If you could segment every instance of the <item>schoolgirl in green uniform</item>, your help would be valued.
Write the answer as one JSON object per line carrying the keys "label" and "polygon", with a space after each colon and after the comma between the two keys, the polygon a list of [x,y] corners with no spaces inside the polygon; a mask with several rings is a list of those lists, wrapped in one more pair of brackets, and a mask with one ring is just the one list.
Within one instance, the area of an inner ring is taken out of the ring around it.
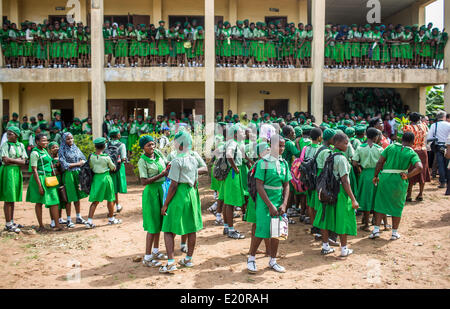
{"label": "schoolgirl in green uniform", "polygon": [[350,40],[351,44],[351,51],[352,57],[353,67],[357,67],[359,65],[361,58],[361,45],[360,41],[362,37],[362,33],[358,31],[358,27],[356,24],[352,24],[350,32],[349,30],[348,39]]}
{"label": "schoolgirl in green uniform", "polygon": [[18,142],[20,135],[20,130],[16,127],[9,127],[7,130],[7,141],[0,147],[0,157],[2,164],[0,167],[0,184],[1,188],[0,195],[0,201],[4,201],[4,211],[6,223],[5,230],[20,233],[20,226],[14,223],[14,212],[15,202],[21,202],[22,198],[23,176],[22,177],[21,166],[25,165],[28,158],[26,150],[22,143]]}
{"label": "schoolgirl in green uniform", "polygon": [[380,46],[381,40],[381,35],[380,28],[376,25],[372,34],[372,50],[371,67],[373,68],[378,67],[380,66],[381,54],[381,50]]}
{"label": "schoolgirl in green uniform", "polygon": [[28,148],[30,135],[32,135],[32,131],[31,131],[28,123],[23,123],[22,126],[22,128],[20,132],[21,134],[21,140],[26,150]]}
{"label": "schoolgirl in green uniform", "polygon": [[364,213],[362,230],[369,231],[369,214],[374,208],[374,201],[377,188],[372,182],[375,172],[375,167],[383,150],[383,148],[377,144],[381,136],[381,131],[374,128],[369,128],[367,133],[368,137],[367,142],[358,147],[352,159],[353,167],[359,170],[358,188],[356,197],[360,207],[359,210]]}
{"label": "schoolgirl in green uniform", "polygon": [[206,165],[199,155],[190,151],[192,140],[190,134],[184,131],[179,131],[174,139],[175,148],[178,152],[175,159],[171,161],[170,171],[168,177],[171,182],[161,213],[164,217],[162,227],[164,233],[166,250],[168,257],[168,263],[160,268],[159,273],[169,273],[177,270],[174,260],[174,239],[175,235],[187,235],[188,241],[188,251],[186,257],[179,261],[180,265],[186,267],[193,267],[192,257],[194,252],[196,241],[196,233],[203,228],[201,213],[201,205],[197,187],[199,173],[207,173]]}
{"label": "schoolgirl in green uniform", "polygon": [[231,43],[232,35],[232,31],[230,23],[226,20],[224,23],[224,28],[221,32],[220,35],[220,39],[222,42],[223,55],[222,60],[222,65],[225,66],[231,67],[232,53],[232,47]]}
{"label": "schoolgirl in green uniform", "polygon": [[176,36],[176,56],[177,60],[176,62],[177,66],[185,67],[186,51],[184,45],[186,41],[186,37],[184,32],[182,28],[179,28],[178,32]]}
{"label": "schoolgirl in green uniform", "polygon": [[163,21],[159,21],[160,28],[159,26],[156,36],[157,44],[158,48],[159,62],[160,66],[165,65],[163,66],[167,66],[168,58],[170,51],[169,49],[168,32],[169,31],[164,28],[165,22]]}
{"label": "schoolgirl in green uniform", "polygon": [[384,68],[389,67],[387,66],[392,65],[391,60],[390,54],[391,54],[390,48],[391,40],[390,42],[390,37],[388,32],[384,32],[380,41],[381,53],[381,67]]}
{"label": "schoolgirl in green uniform", "polygon": [[73,202],[76,213],[76,224],[85,224],[86,222],[81,215],[81,200],[87,197],[87,194],[80,190],[79,185],[79,173],[81,166],[83,166],[86,161],[85,156],[75,144],[73,136],[70,132],[65,132],[62,137],[58,154],[58,159],[62,170],[61,183],[65,186],[68,200],[64,207],[66,210],[68,227],[74,227],[71,217],[71,205]]}
{"label": "schoolgirl in green uniform", "polygon": [[336,206],[329,206],[321,205],[317,211],[316,217],[313,225],[321,229],[323,242],[321,254],[325,255],[334,252],[334,249],[329,246],[328,239],[328,231],[332,231],[339,235],[341,248],[341,257],[346,257],[353,253],[352,249],[347,248],[347,235],[356,236],[357,225],[356,222],[355,210],[358,209],[359,205],[351,189],[349,175],[351,166],[344,154],[348,145],[348,137],[342,133],[337,133],[333,138],[335,149],[333,153],[341,154],[334,156],[334,160],[333,173],[336,178],[341,181],[339,194],[338,194]]}
{"label": "schoolgirl in green uniform", "polygon": [[[62,178],[61,176],[62,172],[58,156],[59,148],[59,144],[53,141],[48,144],[47,150],[48,148],[48,152],[52,159],[52,162],[55,175],[57,178],[59,184],[61,185],[62,183]],[[60,202],[58,206],[58,215],[59,219],[58,220],[59,224],[65,224],[68,222],[64,220],[62,218],[62,209],[66,208],[65,202],[64,204],[60,199]],[[54,228],[55,226],[55,220],[51,215],[51,220],[50,227]],[[75,226],[72,222],[70,226],[70,228],[74,227]]]}
{"label": "schoolgirl in green uniform", "polygon": [[125,25],[120,25],[118,29],[116,31],[116,35],[114,39],[117,41],[115,56],[116,59],[115,64],[116,67],[125,67],[125,63],[126,59],[128,56],[128,34],[124,26]]}
{"label": "schoolgirl in green uniform", "polygon": [[411,28],[410,26],[406,26],[402,35],[400,39],[401,41],[401,48],[403,63],[403,67],[409,67],[412,65],[413,59],[413,51],[412,44],[414,40],[414,36],[412,32],[411,33]]}
{"label": "schoolgirl in green uniform", "polygon": [[97,206],[100,202],[107,201],[108,213],[108,224],[111,225],[120,224],[121,220],[114,218],[114,205],[115,199],[114,184],[110,172],[115,170],[115,165],[107,154],[103,154],[106,144],[106,139],[102,137],[93,141],[96,149],[89,159],[89,164],[94,174],[92,181],[89,197],[89,202],[92,203],[89,210],[88,220],[85,224],[86,228],[91,229],[96,227],[93,221],[94,214]]}
{"label": "schoolgirl in green uniform", "polygon": [[120,205],[119,198],[119,193],[123,194],[127,193],[127,185],[125,167],[124,161],[125,163],[127,159],[127,153],[125,145],[120,141],[121,136],[119,129],[114,129],[109,132],[110,141],[109,144],[114,146],[119,147],[119,151],[120,157],[118,158],[121,162],[119,171],[117,171],[111,175],[113,181],[115,197],[115,207],[117,212],[121,211],[123,207]]}
{"label": "schoolgirl in green uniform", "polygon": [[256,220],[255,241],[251,244],[250,253],[247,262],[247,268],[250,273],[256,273],[257,269],[255,259],[256,252],[262,239],[270,239],[270,256],[269,267],[274,270],[281,273],[285,272],[285,268],[279,265],[276,260],[278,250],[279,240],[271,237],[270,228],[271,218],[281,216],[286,213],[289,196],[289,183],[292,177],[290,173],[288,163],[280,157],[284,151],[285,145],[284,139],[277,134],[271,138],[272,147],[271,152],[258,161],[255,174],[257,194],[256,207]]}
{"label": "schoolgirl in green uniform", "polygon": [[[304,62],[305,58],[305,54],[304,52],[305,46],[305,40],[307,32],[304,28],[304,24],[303,23],[299,23],[298,25],[298,29],[296,30],[295,51],[295,55],[294,55],[297,61],[297,66],[302,67],[306,64]],[[325,58],[329,57],[329,50],[326,45],[325,50]],[[326,65],[328,65],[326,60]],[[328,29],[330,28],[325,28]]]}
{"label": "schoolgirl in green uniform", "polygon": [[10,50],[9,35],[9,28],[8,26],[5,22],[0,30],[0,46],[2,50],[2,53],[4,57],[5,61],[5,67],[7,68],[11,68]]}
{"label": "schoolgirl in green uniform", "polygon": [[[414,143],[414,133],[410,132],[405,132],[402,138],[402,144],[398,143],[391,144],[383,151],[379,160],[376,166],[373,182],[377,187],[374,204],[375,218],[374,228],[369,238],[373,239],[380,237],[380,225],[383,214],[392,216],[392,233],[391,240],[396,240],[400,238],[398,231],[402,213],[405,204],[408,186],[408,179],[413,177],[421,172],[423,167],[420,159],[416,152],[411,147]],[[413,165],[414,169],[408,173],[408,169]]]}
{"label": "schoolgirl in green uniform", "polygon": [[370,66],[370,62],[371,60],[369,56],[369,51],[373,41],[373,33],[369,24],[367,24],[364,29],[363,35],[362,36],[361,53],[362,59],[362,63],[364,66],[364,68],[368,68]]}
{"label": "schoolgirl in green uniform", "polygon": [[438,41],[437,46],[436,60],[435,67],[440,67],[443,61],[444,57],[444,53],[446,45],[448,41],[448,33],[444,32],[442,32],[439,37]]}
{"label": "schoolgirl in green uniform", "polygon": [[35,136],[36,146],[32,151],[30,155],[30,169],[32,172],[32,176],[27,190],[26,201],[37,204],[35,206],[36,215],[39,225],[38,231],[43,231],[45,228],[42,219],[42,205],[49,209],[51,218],[55,221],[55,230],[59,231],[63,229],[59,223],[59,213],[58,208],[60,203],[57,188],[59,186],[47,186],[45,179],[54,175],[54,170],[51,157],[46,150],[48,144],[48,140],[46,136],[42,134],[39,134]]}
{"label": "schoolgirl in green uniform", "polygon": [[148,135],[140,137],[139,146],[144,150],[144,154],[140,158],[138,162],[139,176],[142,184],[145,188],[142,195],[142,205],[143,227],[147,233],[146,242],[146,251],[143,262],[144,265],[150,267],[158,267],[162,265],[158,260],[167,259],[167,256],[159,252],[159,245],[160,233],[162,228],[163,218],[161,214],[161,209],[163,206],[163,198],[164,194],[162,185],[170,169],[170,165],[166,165],[166,160],[161,152],[157,151],[153,137]]}
{"label": "schoolgirl in green uniform", "polygon": [[15,23],[12,23],[8,32],[9,48],[9,54],[11,66],[13,68],[19,68],[20,66],[19,51],[19,32]]}
{"label": "schoolgirl in green uniform", "polygon": [[202,27],[198,25],[197,30],[194,34],[194,42],[193,49],[195,53],[195,62],[198,66],[202,67],[204,64],[204,32]]}
{"label": "schoolgirl in green uniform", "polygon": [[113,30],[111,27],[110,21],[106,20],[105,22],[105,26],[103,28],[103,35],[105,48],[105,54],[107,57],[107,66],[111,68],[111,64],[113,52],[113,46],[114,48],[113,41]]}
{"label": "schoolgirl in green uniform", "polygon": [[[354,149],[350,140],[355,134],[355,130],[351,127],[348,127],[342,132],[346,134],[349,139],[349,141],[347,149],[344,154],[350,164],[352,164],[353,157],[355,154],[355,149]],[[350,170],[349,178],[352,191],[353,192],[356,197],[357,195],[358,183],[358,179],[354,169],[352,165],[351,165]]]}
{"label": "schoolgirl in green uniform", "polygon": [[234,239],[242,239],[246,237],[233,228],[233,213],[235,207],[242,207],[245,203],[245,195],[239,168],[242,164],[243,155],[241,147],[239,147],[238,141],[243,140],[242,131],[239,124],[235,124],[228,129],[227,139],[225,146],[225,153],[230,170],[223,184],[223,188],[219,191],[219,200],[223,200],[224,206],[224,235]]}
{"label": "schoolgirl in green uniform", "polygon": [[150,48],[149,41],[147,37],[146,25],[145,24],[141,24],[139,29],[141,30],[137,31],[137,37],[139,44],[139,56],[141,64],[141,66],[146,66],[150,63],[146,60],[150,59],[148,57],[150,53]]}
{"label": "schoolgirl in green uniform", "polygon": [[129,116],[128,127],[128,132],[129,132],[127,144],[127,150],[131,152],[133,145],[137,142],[139,138],[137,126],[137,121],[134,120],[134,116],[132,115]]}
{"label": "schoolgirl in green uniform", "polygon": [[244,32],[243,26],[243,22],[239,20],[236,22],[236,26],[232,28],[232,39],[231,43],[232,53],[234,66],[240,67],[243,64],[242,60],[243,52],[243,48],[242,44]]}
{"label": "schoolgirl in green uniform", "polygon": [[168,40],[169,52],[168,65],[171,66],[176,66],[177,58],[177,40],[178,34],[176,30],[175,29],[175,25],[171,25],[167,33]]}
{"label": "schoolgirl in green uniform", "polygon": [[128,24],[127,29],[127,37],[129,44],[129,46],[128,61],[131,67],[134,67],[138,65],[139,47],[140,43],[138,41],[138,37],[137,30],[138,32],[140,28],[139,24],[135,30],[133,24]]}
{"label": "schoolgirl in green uniform", "polygon": [[[325,64],[325,68],[327,68],[332,67],[334,58],[333,57],[333,53],[334,39],[332,34],[333,34],[331,25],[326,25],[324,39],[325,37],[325,45],[324,47],[325,51],[324,56]],[[300,52],[299,50],[299,57],[302,53],[301,50]]]}

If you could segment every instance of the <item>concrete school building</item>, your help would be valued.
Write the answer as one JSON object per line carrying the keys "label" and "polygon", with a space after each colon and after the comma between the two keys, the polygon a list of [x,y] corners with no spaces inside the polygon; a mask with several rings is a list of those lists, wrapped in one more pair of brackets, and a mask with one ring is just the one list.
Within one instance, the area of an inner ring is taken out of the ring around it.
{"label": "concrete school building", "polygon": [[[105,113],[121,115],[140,114],[153,116],[172,112],[204,114],[207,123],[214,123],[215,112],[231,110],[236,114],[275,110],[279,112],[311,111],[319,124],[332,96],[348,87],[394,88],[401,95],[403,102],[413,110],[425,113],[426,86],[446,84],[445,98],[446,110],[450,112],[449,68],[450,64],[450,43],[446,47],[444,69],[324,69],[324,32],[326,23],[341,24],[367,24],[367,14],[371,8],[366,8],[366,1],[346,0],[108,0],[0,0],[0,16],[17,24],[26,21],[41,22],[45,19],[61,18],[70,12],[75,12],[75,20],[91,26],[92,38],[92,67],[72,69],[0,69],[0,116],[17,112],[21,117],[43,113],[48,121],[55,110],[61,111],[64,120],[70,122],[75,117],[92,117],[95,136],[101,136],[101,127]],[[255,22],[280,19],[288,22],[312,24],[314,29],[312,67],[299,69],[269,68],[217,68],[215,62],[214,24],[220,20],[234,22],[245,19]],[[102,32],[103,22],[107,19],[113,22],[150,23],[157,24],[160,19],[170,23],[181,20],[191,20],[196,18],[205,30],[205,67],[147,67],[105,68],[104,46]],[[381,22],[406,25],[425,24],[425,7],[434,1],[427,0],[381,0]],[[445,27],[450,28],[450,0],[445,0]]]}

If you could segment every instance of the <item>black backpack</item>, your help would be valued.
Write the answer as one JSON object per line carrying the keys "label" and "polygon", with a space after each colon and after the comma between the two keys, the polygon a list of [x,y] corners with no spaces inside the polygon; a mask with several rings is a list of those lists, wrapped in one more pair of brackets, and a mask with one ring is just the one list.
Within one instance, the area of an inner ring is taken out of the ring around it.
{"label": "black backpack", "polygon": [[79,174],[79,182],[80,190],[87,194],[90,194],[90,192],[92,181],[94,174],[90,167],[89,163],[90,161],[91,156],[90,154],[86,163],[82,166],[81,166]]}
{"label": "black backpack", "polygon": [[334,159],[336,156],[343,155],[342,153],[332,153],[326,160],[324,168],[321,173],[318,177],[317,182],[317,188],[318,196],[320,201],[324,207],[321,220],[323,220],[325,215],[325,210],[327,206],[331,206],[335,207],[337,202],[338,196],[340,189],[340,180],[336,179],[333,172],[334,166]]}
{"label": "black backpack", "polygon": [[[256,182],[255,173],[256,175],[257,164],[259,161],[260,160],[256,161],[253,167],[248,173],[247,177],[248,191],[250,196],[255,203],[256,203],[257,193]],[[267,166],[267,161],[266,163],[266,168]]]}
{"label": "black backpack", "polygon": [[110,173],[114,173],[118,172],[121,166],[122,162],[119,163],[120,157],[120,146],[123,144],[119,142],[119,143],[112,145],[114,144],[108,143],[108,144],[104,152],[106,154],[110,156],[112,160],[116,167],[117,168],[113,171],[110,171]]}
{"label": "black backpack", "polygon": [[[214,178],[215,178],[220,181],[224,181],[226,179],[231,168],[226,157],[226,149],[224,149],[223,154],[215,163],[213,173]],[[236,160],[237,148],[237,146],[234,155],[234,160]]]}
{"label": "black backpack", "polygon": [[300,180],[303,184],[308,190],[312,190],[316,189],[317,177],[317,162],[316,162],[318,155],[324,150],[328,148],[325,146],[320,147],[313,158],[305,158],[299,168],[301,174],[300,176]]}

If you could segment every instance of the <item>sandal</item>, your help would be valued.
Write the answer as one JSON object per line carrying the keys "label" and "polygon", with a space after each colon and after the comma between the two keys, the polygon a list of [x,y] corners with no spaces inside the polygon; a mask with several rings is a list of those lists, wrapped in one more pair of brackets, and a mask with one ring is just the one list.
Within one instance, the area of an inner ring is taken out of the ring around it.
{"label": "sandal", "polygon": [[380,233],[379,232],[375,232],[371,231],[373,232],[369,235],[369,239],[375,239],[380,237]]}
{"label": "sandal", "polygon": [[252,274],[256,274],[257,272],[256,262],[254,261],[247,261],[247,267],[248,273]]}
{"label": "sandal", "polygon": [[67,228],[74,228],[75,226],[75,224],[73,222],[69,221],[67,223]]}
{"label": "sandal", "polygon": [[164,259],[164,260],[168,259],[167,255],[166,255],[162,253],[158,253],[156,254],[152,253],[152,258],[155,260],[160,260]]}
{"label": "sandal", "polygon": [[182,246],[180,251],[183,253],[187,253],[188,251],[188,250],[187,246]]}
{"label": "sandal", "polygon": [[323,249],[322,247],[321,254],[322,255],[327,255],[332,253],[335,252],[334,248],[329,247],[329,249]]}
{"label": "sandal", "polygon": [[406,198],[406,202],[412,202],[413,201],[411,197],[407,197],[409,198]]}
{"label": "sandal", "polygon": [[145,260],[144,258],[143,262],[144,266],[151,267],[158,267],[162,266],[162,263],[156,260]]}
{"label": "sandal", "polygon": [[417,196],[416,199],[416,201],[420,202],[423,201],[423,196]]}
{"label": "sandal", "polygon": [[177,270],[178,270],[174,262],[173,264],[169,265],[168,264],[164,266],[161,266],[159,269],[159,273],[171,273]]}
{"label": "sandal", "polygon": [[400,234],[396,233],[398,234],[392,234],[391,238],[389,239],[392,240],[397,240],[401,237]]}
{"label": "sandal", "polygon": [[292,219],[289,219],[288,222],[288,224],[296,224],[296,221]]}
{"label": "sandal", "polygon": [[369,226],[367,225],[363,225],[365,226],[361,226],[360,229],[360,230],[368,232],[371,232],[371,230]]}
{"label": "sandal", "polygon": [[345,252],[341,252],[341,256],[340,254],[341,257],[346,257],[352,254],[353,253],[353,249],[346,249]]}
{"label": "sandal", "polygon": [[184,258],[183,259],[179,261],[179,264],[184,267],[190,268],[194,266],[194,265],[191,259],[189,260],[188,260]]}

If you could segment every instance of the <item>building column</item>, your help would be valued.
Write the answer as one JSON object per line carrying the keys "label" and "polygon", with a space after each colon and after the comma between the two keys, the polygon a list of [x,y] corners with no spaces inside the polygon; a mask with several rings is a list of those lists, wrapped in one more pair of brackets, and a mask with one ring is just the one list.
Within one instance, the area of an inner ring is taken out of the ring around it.
{"label": "building column", "polygon": [[417,89],[418,95],[418,108],[417,113],[418,111],[421,115],[425,115],[426,113],[426,91],[427,87],[420,87]]}
{"label": "building column", "polygon": [[103,0],[91,0],[91,19],[92,37],[91,41],[92,61],[91,77],[92,93],[92,97],[91,101],[92,107],[93,137],[97,138],[102,136],[102,127],[104,116],[106,112],[106,92],[104,78],[104,44],[102,32],[104,7]]}
{"label": "building column", "polygon": [[236,22],[238,17],[237,16],[237,4],[238,0],[229,0],[229,6],[228,17],[228,21],[229,21],[231,25],[235,25]]}
{"label": "building column", "polygon": [[89,84],[87,83],[81,83],[80,86],[80,92],[78,97],[76,97],[76,101],[74,103],[74,113],[75,117],[77,117],[81,119],[84,119],[88,117],[88,102],[87,104],[89,97]]}
{"label": "building column", "polygon": [[[152,23],[156,26],[160,20],[162,20],[163,15],[162,14],[162,0],[153,0],[153,8],[151,17],[152,21],[151,23]],[[168,26],[168,22],[167,20],[167,24]]]}
{"label": "building column", "polygon": [[231,83],[229,83],[229,102],[228,109],[232,110],[233,112],[233,114],[239,114],[238,107],[238,87],[237,83],[233,82]]}
{"label": "building column", "polygon": [[[448,29],[450,26],[450,0],[445,0],[444,3],[444,28]],[[450,114],[450,79],[446,85],[445,84],[444,97],[444,101],[445,111]],[[447,44],[445,49],[444,68],[450,71],[450,44]]]}
{"label": "building column", "polygon": [[154,83],[155,103],[155,113],[156,113],[155,117],[157,117],[159,115],[163,115],[164,113],[164,90],[163,83],[161,82],[157,82],[155,83]]}
{"label": "building column", "polygon": [[21,116],[22,116],[20,109],[20,83],[13,83],[8,87],[9,89],[9,115],[11,118],[12,113],[16,112],[17,113]]}
{"label": "building column", "polygon": [[298,111],[308,112],[308,86],[306,83],[302,83],[301,85],[300,83],[300,104],[299,108],[300,108]]}
{"label": "building column", "polygon": [[297,21],[296,25],[300,22],[306,25],[307,23],[308,25],[308,9],[307,0],[297,0],[298,2],[298,16],[299,20]]}
{"label": "building column", "polygon": [[312,2],[312,23],[314,31],[314,36],[312,44],[312,50],[314,51],[312,54],[313,82],[311,88],[311,112],[315,117],[316,123],[321,123],[323,119],[323,94],[324,88],[323,84],[324,52],[324,43],[325,21],[325,0],[316,0]]}
{"label": "building column", "polygon": [[[80,3],[80,20],[86,27],[87,23],[87,19],[88,13],[87,11],[88,7],[87,0],[81,0]],[[75,21],[78,22],[80,21]]]}
{"label": "building column", "polygon": [[20,21],[19,6],[19,0],[11,0],[13,1],[9,1],[10,5],[10,10],[8,18],[11,22],[12,23],[16,23],[18,29],[20,29],[20,25],[21,19]]}
{"label": "building column", "polygon": [[204,150],[204,154],[209,160],[210,156],[210,150],[212,147],[214,140],[214,124],[215,94],[215,46],[214,21],[215,9],[214,0],[205,0],[205,77],[204,75],[205,81],[205,133],[207,137]]}

